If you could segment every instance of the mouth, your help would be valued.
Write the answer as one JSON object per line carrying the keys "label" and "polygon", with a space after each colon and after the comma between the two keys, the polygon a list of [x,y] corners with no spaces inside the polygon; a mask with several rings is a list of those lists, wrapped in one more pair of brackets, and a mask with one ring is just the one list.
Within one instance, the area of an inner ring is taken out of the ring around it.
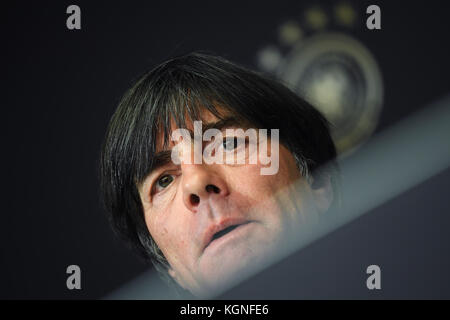
{"label": "mouth", "polygon": [[220,239],[224,238],[224,237],[240,227],[252,222],[253,221],[244,221],[246,222],[232,224],[225,227],[220,228],[212,234],[209,241],[207,241],[207,243],[205,247],[205,249],[209,246],[214,242],[218,241]]}
{"label": "mouth", "polygon": [[241,225],[232,225],[234,226],[230,226],[214,234],[212,240],[211,238],[211,242],[212,242],[217,239],[221,237],[230,232],[239,226]]}

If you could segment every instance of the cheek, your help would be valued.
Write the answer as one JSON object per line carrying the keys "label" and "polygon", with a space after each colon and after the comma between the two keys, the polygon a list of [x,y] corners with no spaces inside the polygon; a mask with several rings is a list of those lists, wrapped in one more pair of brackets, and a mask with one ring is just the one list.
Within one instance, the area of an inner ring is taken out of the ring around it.
{"label": "cheek", "polygon": [[293,157],[290,152],[283,148],[280,148],[280,154],[279,169],[277,173],[273,175],[262,175],[260,170],[263,166],[260,164],[228,168],[226,173],[233,190],[238,196],[235,200],[242,204],[241,208],[245,208],[255,220],[260,220],[268,228],[279,231],[287,226],[284,225],[301,219],[302,206],[304,206],[303,196],[295,192],[294,186],[306,182],[301,178],[301,174]]}
{"label": "cheek", "polygon": [[266,230],[267,233],[278,232],[281,227],[282,213],[282,207],[278,201],[276,195],[283,187],[286,183],[281,179],[277,179],[277,175],[270,176],[260,174],[260,166],[256,165],[250,165],[245,167],[232,168],[227,176],[229,177],[229,183],[232,187],[231,200],[239,207],[240,211],[250,219],[261,222],[269,230]]}
{"label": "cheek", "polygon": [[148,229],[154,240],[166,257],[179,257],[182,253],[186,251],[187,243],[186,239],[188,227],[187,221],[183,221],[182,217],[174,215],[174,212],[177,212],[176,208],[170,207],[163,212],[155,213],[149,213],[146,217],[146,222]]}
{"label": "cheek", "polygon": [[260,176],[260,165],[246,165],[244,166],[226,168],[225,176],[227,177],[227,183],[230,189],[231,189],[230,200],[237,204],[243,209],[249,210],[259,202],[260,200],[265,198],[272,193],[271,190],[272,185],[269,182],[268,176]]}
{"label": "cheek", "polygon": [[271,175],[262,175],[260,170],[264,167],[267,167],[258,162],[258,164],[247,164],[243,166],[233,167],[227,167],[226,174],[233,190],[245,195],[249,198],[259,201],[263,199],[268,201],[267,197],[272,196],[279,191],[287,187],[300,178],[301,178],[301,174],[292,155],[284,147],[280,147],[279,168],[278,173]]}
{"label": "cheek", "polygon": [[149,231],[152,237],[160,249],[164,252],[164,248],[166,247],[168,242],[170,238],[169,224],[167,222],[167,218],[164,218],[164,216],[151,212],[146,215],[146,224]]}
{"label": "cheek", "polygon": [[149,231],[159,248],[164,252],[168,246],[172,245],[172,242],[176,242],[173,236],[176,232],[177,224],[176,225],[177,220],[172,213],[173,209],[176,204],[176,188],[172,188],[157,198],[153,198],[153,202],[144,207],[145,213],[145,221]]}

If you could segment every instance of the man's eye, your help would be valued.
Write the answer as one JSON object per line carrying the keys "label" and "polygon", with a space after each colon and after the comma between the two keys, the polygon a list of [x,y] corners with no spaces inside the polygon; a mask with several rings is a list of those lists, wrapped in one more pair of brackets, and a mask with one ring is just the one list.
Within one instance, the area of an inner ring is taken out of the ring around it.
{"label": "man's eye", "polygon": [[157,187],[160,188],[166,188],[174,179],[172,175],[167,175],[163,176],[159,179],[158,179],[157,183]]}
{"label": "man's eye", "polygon": [[234,149],[238,147],[238,138],[236,137],[228,137],[223,140],[223,148],[228,151],[234,150]]}

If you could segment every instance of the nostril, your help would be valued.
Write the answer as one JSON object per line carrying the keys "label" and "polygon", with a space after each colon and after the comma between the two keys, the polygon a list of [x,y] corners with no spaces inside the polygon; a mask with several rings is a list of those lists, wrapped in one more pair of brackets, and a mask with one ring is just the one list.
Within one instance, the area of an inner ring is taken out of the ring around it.
{"label": "nostril", "polygon": [[191,194],[190,197],[191,204],[196,205],[200,202],[200,198],[196,195],[195,194]]}
{"label": "nostril", "polygon": [[208,185],[206,186],[206,190],[209,194],[209,192],[213,192],[217,194],[220,193],[220,189],[217,186],[213,185]]}

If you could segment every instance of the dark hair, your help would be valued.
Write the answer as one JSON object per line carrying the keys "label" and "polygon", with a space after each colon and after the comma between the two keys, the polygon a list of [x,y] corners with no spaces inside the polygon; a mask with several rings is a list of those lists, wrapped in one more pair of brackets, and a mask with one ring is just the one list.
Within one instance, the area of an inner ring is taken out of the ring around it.
{"label": "dark hair", "polygon": [[163,134],[165,144],[169,142],[171,122],[174,119],[178,127],[184,127],[187,120],[200,120],[200,112],[205,109],[221,119],[218,106],[259,128],[279,128],[280,142],[292,152],[303,175],[313,172],[320,166],[336,158],[336,150],[329,132],[329,124],[321,114],[308,103],[279,82],[271,78],[237,65],[221,57],[200,53],[192,53],[171,59],[162,63],[142,76],[124,95],[110,122],[102,149],[100,169],[102,190],[104,203],[114,230],[145,258],[151,261],[159,272],[167,273],[168,263],[150,235],[145,223],[142,206],[137,187],[149,173],[155,152],[157,139]]}

